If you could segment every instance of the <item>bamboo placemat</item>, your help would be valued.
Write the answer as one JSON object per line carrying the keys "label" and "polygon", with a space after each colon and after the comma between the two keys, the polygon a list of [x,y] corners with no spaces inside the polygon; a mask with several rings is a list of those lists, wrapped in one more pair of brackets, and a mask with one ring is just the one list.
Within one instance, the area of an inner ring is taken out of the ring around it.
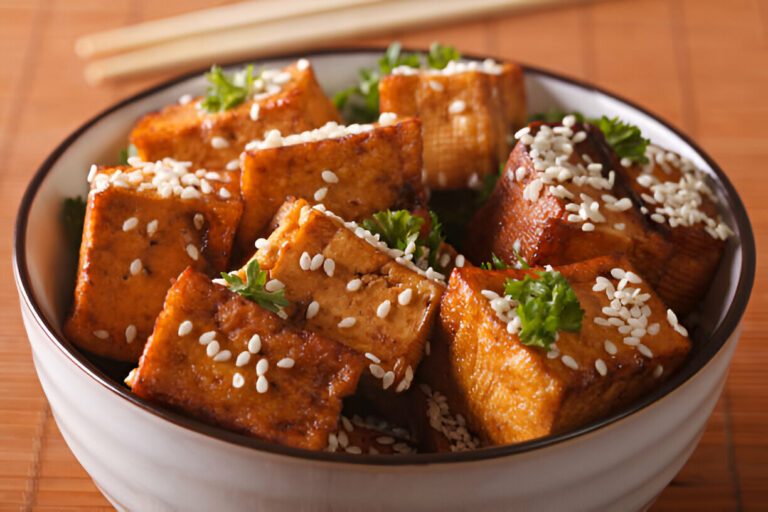
{"label": "bamboo placemat", "polygon": [[[695,138],[725,170],[747,204],[759,248],[768,242],[768,182],[765,178],[768,149],[768,2],[761,0],[625,0],[571,6],[383,37],[354,41],[349,44],[385,45],[396,37],[406,45],[425,47],[434,40],[456,45],[462,51],[522,61],[591,81],[617,92],[661,115]],[[79,35],[212,5],[201,0],[53,1],[0,0],[0,53],[5,59],[0,71],[0,154],[4,166],[0,172],[0,253],[8,280],[0,292],[0,321],[5,327],[0,336],[0,510],[110,510],[109,506],[63,442],[37,382],[19,312],[18,299],[10,276],[12,231],[18,203],[28,180],[48,153],[80,123],[113,102],[167,77],[128,81],[95,89],[87,87],[82,78],[82,65],[73,54],[72,44]],[[766,259],[759,253],[757,281],[725,391],[692,458],[651,509],[655,511],[768,510],[768,348],[762,346],[768,332],[768,278],[759,270]]]}

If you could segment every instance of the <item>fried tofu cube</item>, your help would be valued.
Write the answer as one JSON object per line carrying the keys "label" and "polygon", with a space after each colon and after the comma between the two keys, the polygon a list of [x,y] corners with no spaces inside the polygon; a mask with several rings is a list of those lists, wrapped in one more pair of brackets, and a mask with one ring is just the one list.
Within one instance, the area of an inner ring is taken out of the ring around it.
{"label": "fried tofu cube", "polygon": [[372,237],[370,233],[329,213],[298,199],[285,213],[279,226],[261,246],[255,255],[262,269],[268,271],[269,279],[276,279],[285,286],[285,296],[294,306],[291,318],[297,326],[311,330],[347,345],[368,357],[368,370],[364,375],[363,383],[375,388],[399,392],[408,389],[424,350],[424,344],[431,331],[444,285],[439,274],[423,271],[406,260],[396,261],[393,251]]}
{"label": "fried tofu cube", "polygon": [[168,405],[209,423],[275,443],[313,450],[325,449],[328,435],[336,424],[342,407],[342,398],[354,392],[364,364],[361,356],[343,345],[317,334],[292,328],[276,315],[222,286],[216,285],[205,275],[187,268],[171,288],[133,379],[132,389],[138,396]]}
{"label": "fried tofu cube", "polygon": [[361,220],[378,211],[389,209],[411,209],[418,204],[426,204],[426,195],[421,179],[421,129],[418,119],[405,119],[382,124],[354,125],[347,127],[332,123],[314,131],[282,138],[269,133],[267,140],[250,143],[242,156],[242,190],[244,201],[244,213],[237,236],[237,245],[245,254],[251,254],[254,240],[268,232],[269,221],[288,197],[302,198],[312,203],[321,203],[340,216],[349,220]]}
{"label": "fried tofu cube", "polygon": [[335,452],[343,452],[355,454],[380,454],[385,455],[408,454],[415,452],[409,432],[405,429],[393,425],[383,419],[371,416],[362,417],[356,414],[350,418],[342,415],[335,431],[328,436],[328,444],[324,451]]}
{"label": "fried tofu cube", "polygon": [[233,108],[219,112],[210,113],[198,106],[203,98],[197,98],[182,104],[169,105],[158,112],[148,114],[137,123],[130,136],[130,142],[138,149],[138,156],[147,161],[152,161],[167,157],[192,162],[200,167],[213,168],[237,168],[239,156],[246,144],[253,139],[262,137],[267,130],[276,129],[284,133],[297,133],[322,126],[329,121],[340,121],[339,115],[333,104],[324,94],[308,61],[303,59],[281,70],[264,70],[256,81],[263,92],[259,92]]}
{"label": "fried tofu cube", "polygon": [[422,122],[424,154],[425,183],[429,188],[446,189],[474,188],[482,184],[484,176],[498,171],[499,164],[505,162],[512,147],[514,131],[524,125],[527,116],[523,72],[515,63],[486,63],[452,63],[444,70],[417,70],[410,68],[399,68],[393,73],[382,78],[379,85],[380,112],[393,112],[399,116],[419,118]]}
{"label": "fried tofu cube", "polygon": [[494,444],[516,443],[577,428],[619,409],[652,389],[681,365],[691,347],[686,331],[653,291],[638,275],[625,257],[607,256],[555,269],[569,282],[585,312],[579,332],[559,331],[551,350],[522,344],[518,336],[520,320],[515,311],[516,305],[503,295],[506,278],[520,280],[527,274],[538,277],[533,270],[512,269],[492,271],[471,267],[455,269],[442,300],[437,335],[449,346],[451,376],[457,384],[468,407],[468,423],[486,442]]}
{"label": "fried tofu cube", "polygon": [[138,361],[172,281],[188,266],[212,275],[225,270],[242,209],[237,171],[195,171],[189,164],[167,160],[155,163],[144,163],[133,157],[130,162],[136,167],[92,168],[87,206],[73,306],[64,328],[65,334],[77,346],[104,357],[133,362]]}
{"label": "fried tofu cube", "polygon": [[626,180],[626,184],[640,199],[647,210],[646,217],[666,233],[666,238],[673,249],[668,258],[657,267],[659,271],[654,284],[655,290],[672,309],[683,315],[692,310],[702,300],[717,269],[728,237],[733,233],[722,221],[717,210],[717,198],[708,186],[705,175],[689,160],[657,146],[649,145],[646,154],[649,160],[647,164],[629,163],[630,165],[617,167],[620,176]]}

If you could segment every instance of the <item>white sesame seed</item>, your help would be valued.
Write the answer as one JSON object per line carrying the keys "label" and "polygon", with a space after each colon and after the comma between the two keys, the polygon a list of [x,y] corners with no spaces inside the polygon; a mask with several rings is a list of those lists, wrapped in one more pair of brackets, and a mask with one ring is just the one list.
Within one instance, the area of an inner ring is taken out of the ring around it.
{"label": "white sesame seed", "polygon": [[407,306],[412,300],[413,292],[411,288],[408,288],[398,294],[398,303],[403,306]]}
{"label": "white sesame seed", "polygon": [[595,362],[595,367],[598,372],[601,376],[605,376],[607,373],[607,366],[605,362],[602,359],[598,358]]}
{"label": "white sesame seed", "polygon": [[269,246],[269,242],[267,239],[263,238],[258,238],[255,242],[255,247],[260,250],[263,249],[267,250]]}
{"label": "white sesame seed", "polygon": [[238,372],[236,372],[233,377],[232,384],[233,388],[240,388],[244,385],[245,381],[244,377]]}
{"label": "white sesame seed", "polygon": [[297,62],[296,66],[298,70],[305,70],[310,66],[310,62],[306,59],[302,58],[297,61]]}
{"label": "white sesame seed", "polygon": [[258,103],[253,103],[250,110],[250,118],[252,121],[256,121],[259,119],[259,115],[260,107]]}
{"label": "white sesame seed", "polygon": [[576,121],[576,117],[574,115],[570,114],[565,116],[564,116],[561,122],[564,127],[569,127],[569,128],[575,125]]}
{"label": "white sesame seed", "polygon": [[278,279],[272,279],[265,284],[264,289],[269,292],[273,292],[281,290],[285,288],[284,283]]}
{"label": "white sesame seed", "polygon": [[324,256],[321,254],[317,254],[311,259],[310,266],[310,270],[313,271],[318,270],[322,265],[324,260]]}
{"label": "white sesame seed", "polygon": [[561,358],[561,362],[566,366],[570,368],[575,370],[578,369],[578,364],[575,360],[574,358],[569,355],[563,355]]}
{"label": "white sesame seed", "polygon": [[158,225],[158,220],[154,219],[147,224],[147,226],[146,230],[148,235],[151,236],[157,231]]}
{"label": "white sesame seed", "polygon": [[376,355],[369,352],[366,352],[364,355],[366,358],[372,361],[377,364],[381,362],[380,357],[379,359]]}
{"label": "white sesame seed", "polygon": [[244,366],[250,362],[251,356],[250,352],[246,351],[241,351],[238,355],[235,362],[236,366],[240,367]]}
{"label": "white sesame seed", "polygon": [[306,252],[303,252],[299,260],[299,265],[301,269],[306,271],[310,269],[310,265],[312,259],[308,252],[304,251]]}
{"label": "white sesame seed", "polygon": [[208,344],[206,348],[206,353],[209,357],[213,357],[214,356],[218,353],[220,349],[220,345],[218,341],[214,340],[209,343]]}
{"label": "white sesame seed", "polygon": [[585,222],[582,226],[582,231],[586,232],[590,232],[595,230],[595,225],[589,222]]}
{"label": "white sesame seed", "polygon": [[256,387],[257,392],[262,394],[267,392],[268,390],[269,385],[267,380],[265,376],[264,375],[260,375],[257,380]]}
{"label": "white sesame seed", "polygon": [[661,365],[657,365],[653,372],[653,377],[658,378],[663,374],[663,366]]}
{"label": "white sesame seed", "polygon": [[391,371],[387,371],[382,378],[382,388],[386,390],[387,389],[393,384],[395,377],[394,373]]}
{"label": "white sesame seed", "polygon": [[225,167],[227,170],[234,171],[239,169],[240,165],[240,163],[238,159],[233,159],[228,162]]}
{"label": "white sesame seed", "polygon": [[640,339],[639,339],[635,337],[629,336],[623,338],[623,343],[630,346],[638,346],[640,343]]}
{"label": "white sesame seed", "polygon": [[378,307],[376,313],[379,318],[386,318],[391,308],[391,304],[390,300],[384,300]]}
{"label": "white sesame seed", "polygon": [[205,220],[203,215],[200,213],[196,213],[193,218],[193,223],[196,229],[199,230],[203,228]]}
{"label": "white sesame seed", "polygon": [[323,268],[326,274],[331,278],[334,274],[335,268],[335,264],[334,260],[330,258],[326,258],[323,263]]}
{"label": "white sesame seed", "polygon": [[617,348],[615,344],[609,340],[605,340],[604,343],[604,348],[607,353],[611,355],[615,355],[617,352]]}
{"label": "white sesame seed", "polygon": [[369,369],[372,375],[376,378],[381,379],[385,374],[386,373],[384,369],[378,364],[371,364],[370,366],[369,364]]}
{"label": "white sesame seed", "polygon": [[441,83],[434,80],[429,80],[428,83],[430,88],[436,92],[441,92],[444,90],[444,86]]}
{"label": "white sesame seed", "polygon": [[649,325],[647,329],[647,333],[651,335],[657,335],[660,330],[660,326],[658,323],[654,323],[650,325]]}
{"label": "white sesame seed", "polygon": [[256,354],[260,352],[261,348],[261,339],[259,334],[254,334],[250,339],[248,343],[248,351],[252,354]]}
{"label": "white sesame seed", "polygon": [[188,244],[186,247],[186,251],[188,255],[192,260],[197,261],[199,257],[199,252],[197,248],[197,247],[192,244]]}
{"label": "white sesame seed", "polygon": [[275,314],[282,319],[287,319],[288,317],[288,315],[284,308],[279,308],[277,312]]}
{"label": "white sesame seed", "polygon": [[141,261],[138,257],[131,262],[131,263],[129,268],[131,275],[137,275],[142,270],[143,266]]}
{"label": "white sesame seed", "polygon": [[340,446],[344,448],[348,447],[349,445],[349,440],[348,436],[345,431],[341,431],[337,433],[337,438]]}
{"label": "white sesame seed", "polygon": [[395,439],[393,437],[389,436],[380,436],[375,438],[375,440],[378,444],[386,446],[387,445],[391,445],[395,443]]}
{"label": "white sesame seed", "polygon": [[124,221],[124,222],[122,226],[122,230],[125,232],[129,231],[135,228],[138,224],[138,218],[136,217],[131,217]]}
{"label": "white sesame seed", "polygon": [[465,261],[465,257],[460,254],[456,256],[455,263],[455,267],[460,268],[464,267]]}
{"label": "white sesame seed", "polygon": [[178,331],[178,335],[181,336],[185,336],[189,334],[192,330],[193,328],[193,323],[189,320],[184,320],[179,326]]}
{"label": "white sesame seed", "polygon": [[625,272],[623,269],[617,268],[613,268],[610,272],[612,276],[616,279],[623,279],[625,276]]}
{"label": "white sesame seed", "polygon": [[224,187],[221,187],[219,191],[219,196],[224,199],[227,199],[231,197],[231,196],[230,192]]}
{"label": "white sesame seed", "polygon": [[202,345],[206,345],[208,344],[215,339],[216,333],[215,331],[208,331],[204,333],[199,337],[199,343]]}
{"label": "white sesame seed", "polygon": [[331,184],[335,184],[339,181],[338,177],[333,171],[329,170],[324,170],[321,174],[322,180],[327,183]]}
{"label": "white sesame seed", "polygon": [[651,350],[645,345],[641,343],[636,346],[636,349],[643,355],[649,358],[653,358],[653,354]]}
{"label": "white sesame seed", "polygon": [[454,100],[449,106],[447,111],[451,114],[459,114],[465,111],[466,107],[466,103],[462,100]]}
{"label": "white sesame seed", "polygon": [[328,191],[328,187],[322,187],[315,191],[315,192],[313,196],[315,201],[322,201],[326,196]]}
{"label": "white sesame seed", "polygon": [[682,335],[682,336],[686,337],[689,335],[688,334],[687,330],[683,325],[679,324],[674,327],[675,331]]}
{"label": "white sesame seed", "polygon": [[215,149],[221,149],[229,147],[229,143],[225,138],[218,136],[216,136],[211,139],[211,146]]}
{"label": "white sesame seed", "polygon": [[131,324],[125,329],[125,333],[126,343],[130,344],[131,343],[135,340],[137,333],[137,329],[135,325]]}
{"label": "white sesame seed", "polygon": [[667,312],[667,319],[669,324],[673,327],[677,326],[678,324],[678,320],[676,315],[672,309],[668,309]]}
{"label": "white sesame seed", "polygon": [[346,286],[347,291],[349,291],[353,292],[358,290],[361,288],[362,282],[359,278],[356,278],[349,281]]}
{"label": "white sesame seed", "polygon": [[342,328],[348,328],[354,326],[356,322],[356,318],[354,317],[344,317],[337,325],[337,327]]}
{"label": "white sesame seed", "polygon": [[347,417],[342,415],[340,418],[341,418],[341,422],[344,429],[348,432],[352,432],[354,429],[354,427],[352,423]]}
{"label": "white sesame seed", "polygon": [[293,368],[293,367],[295,363],[294,359],[290,358],[291,357],[287,357],[279,360],[276,364],[276,366],[280,368],[287,369]]}
{"label": "white sesame seed", "polygon": [[265,358],[261,358],[258,362],[256,366],[256,371],[257,375],[261,376],[265,374],[267,371],[269,367],[269,363],[267,359]]}
{"label": "white sesame seed", "polygon": [[311,319],[316,316],[319,311],[319,304],[318,302],[313,300],[308,306],[306,312],[305,318],[308,320]]}
{"label": "white sesame seed", "polygon": [[225,350],[218,352],[213,358],[214,361],[219,362],[223,362],[227,361],[231,358],[232,354],[229,350]]}

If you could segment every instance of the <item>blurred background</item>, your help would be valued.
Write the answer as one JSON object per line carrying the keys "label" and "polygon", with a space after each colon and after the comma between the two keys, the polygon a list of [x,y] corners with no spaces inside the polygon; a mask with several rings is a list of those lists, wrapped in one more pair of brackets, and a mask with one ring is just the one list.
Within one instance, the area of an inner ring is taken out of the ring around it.
{"label": "blurred background", "polygon": [[[371,36],[327,37],[310,48],[385,46],[398,39],[407,47],[426,49],[435,39],[467,53],[518,61],[591,82],[631,100],[661,116],[696,140],[726,172],[747,205],[759,249],[757,278],[726,388],[694,455],[650,510],[768,510],[768,356],[768,289],[760,250],[768,240],[768,170],[768,0],[608,0],[549,2],[467,19],[389,31]],[[0,510],[110,510],[109,505],[63,443],[38,383],[20,317],[17,294],[10,278],[13,226],[20,197],[34,172],[56,145],[83,122],[115,102],[182,72],[181,67],[125,77],[90,86],[84,77],[86,63],[75,54],[75,40],[87,34],[229,3],[197,0],[0,0],[0,162],[0,257],[8,279],[0,291],[0,357]],[[433,2],[437,13],[442,2]]]}

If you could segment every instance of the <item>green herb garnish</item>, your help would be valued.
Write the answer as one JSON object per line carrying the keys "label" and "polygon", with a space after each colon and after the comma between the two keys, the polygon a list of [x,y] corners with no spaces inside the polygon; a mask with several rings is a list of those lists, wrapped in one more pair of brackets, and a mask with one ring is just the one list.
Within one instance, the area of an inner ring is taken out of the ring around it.
{"label": "green herb garnish", "polygon": [[429,234],[424,237],[420,236],[421,227],[425,222],[423,218],[413,215],[406,210],[391,211],[385,210],[373,214],[373,219],[366,219],[361,222],[361,226],[375,235],[379,235],[380,239],[390,247],[404,251],[411,242],[415,245],[414,256],[414,263],[421,266],[430,266],[437,270],[443,270],[437,261],[437,254],[440,245],[445,239],[441,231],[441,225],[435,213],[430,211],[431,224]]}
{"label": "green herb garnish", "polygon": [[582,123],[588,120],[579,111],[567,112],[563,111],[556,107],[550,107],[547,111],[530,114],[527,121],[529,123],[535,122],[556,123],[561,122],[564,117],[569,114],[574,115],[577,121]]}
{"label": "green herb garnish", "polygon": [[428,66],[431,68],[443,70],[449,62],[461,59],[461,53],[456,50],[453,46],[444,46],[438,42],[433,42],[430,46],[429,52],[426,57]]}
{"label": "green herb garnish", "polygon": [[137,148],[133,144],[129,144],[125,149],[120,150],[119,154],[118,165],[129,165],[127,160],[131,157],[137,156],[138,152]]}
{"label": "green herb garnish", "polygon": [[261,270],[257,259],[253,259],[246,265],[246,282],[235,272],[226,273],[222,271],[221,275],[227,283],[231,291],[238,293],[245,298],[254,302],[265,309],[277,313],[281,308],[290,305],[290,301],[284,297],[284,289],[272,292],[268,292],[264,288],[267,276],[266,272]]}
{"label": "green herb garnish", "polygon": [[236,84],[235,75],[227,76],[219,66],[213,65],[210,71],[204,75],[210,84],[206,91],[206,96],[201,104],[202,108],[211,113],[221,112],[232,108],[238,105],[247,99],[253,88],[254,80],[259,77],[253,75],[253,64],[247,66],[242,84]]}
{"label": "green herb garnish", "polygon": [[481,264],[481,268],[487,270],[503,270],[511,268],[510,266],[505,263],[494,253],[492,253],[492,262],[485,262]]}
{"label": "green herb garnish", "polygon": [[82,197],[78,196],[77,197],[67,198],[63,201],[61,212],[61,219],[63,223],[65,235],[72,249],[76,250],[80,247],[82,238],[86,209],[86,202]]}
{"label": "green herb garnish", "polygon": [[520,340],[524,345],[542,347],[548,351],[556,339],[558,330],[577,332],[581,329],[584,312],[580,307],[579,301],[569,282],[558,271],[536,271],[537,279],[528,274],[522,280],[506,279],[504,294],[518,302],[516,313],[521,321],[521,329],[518,335]]}

